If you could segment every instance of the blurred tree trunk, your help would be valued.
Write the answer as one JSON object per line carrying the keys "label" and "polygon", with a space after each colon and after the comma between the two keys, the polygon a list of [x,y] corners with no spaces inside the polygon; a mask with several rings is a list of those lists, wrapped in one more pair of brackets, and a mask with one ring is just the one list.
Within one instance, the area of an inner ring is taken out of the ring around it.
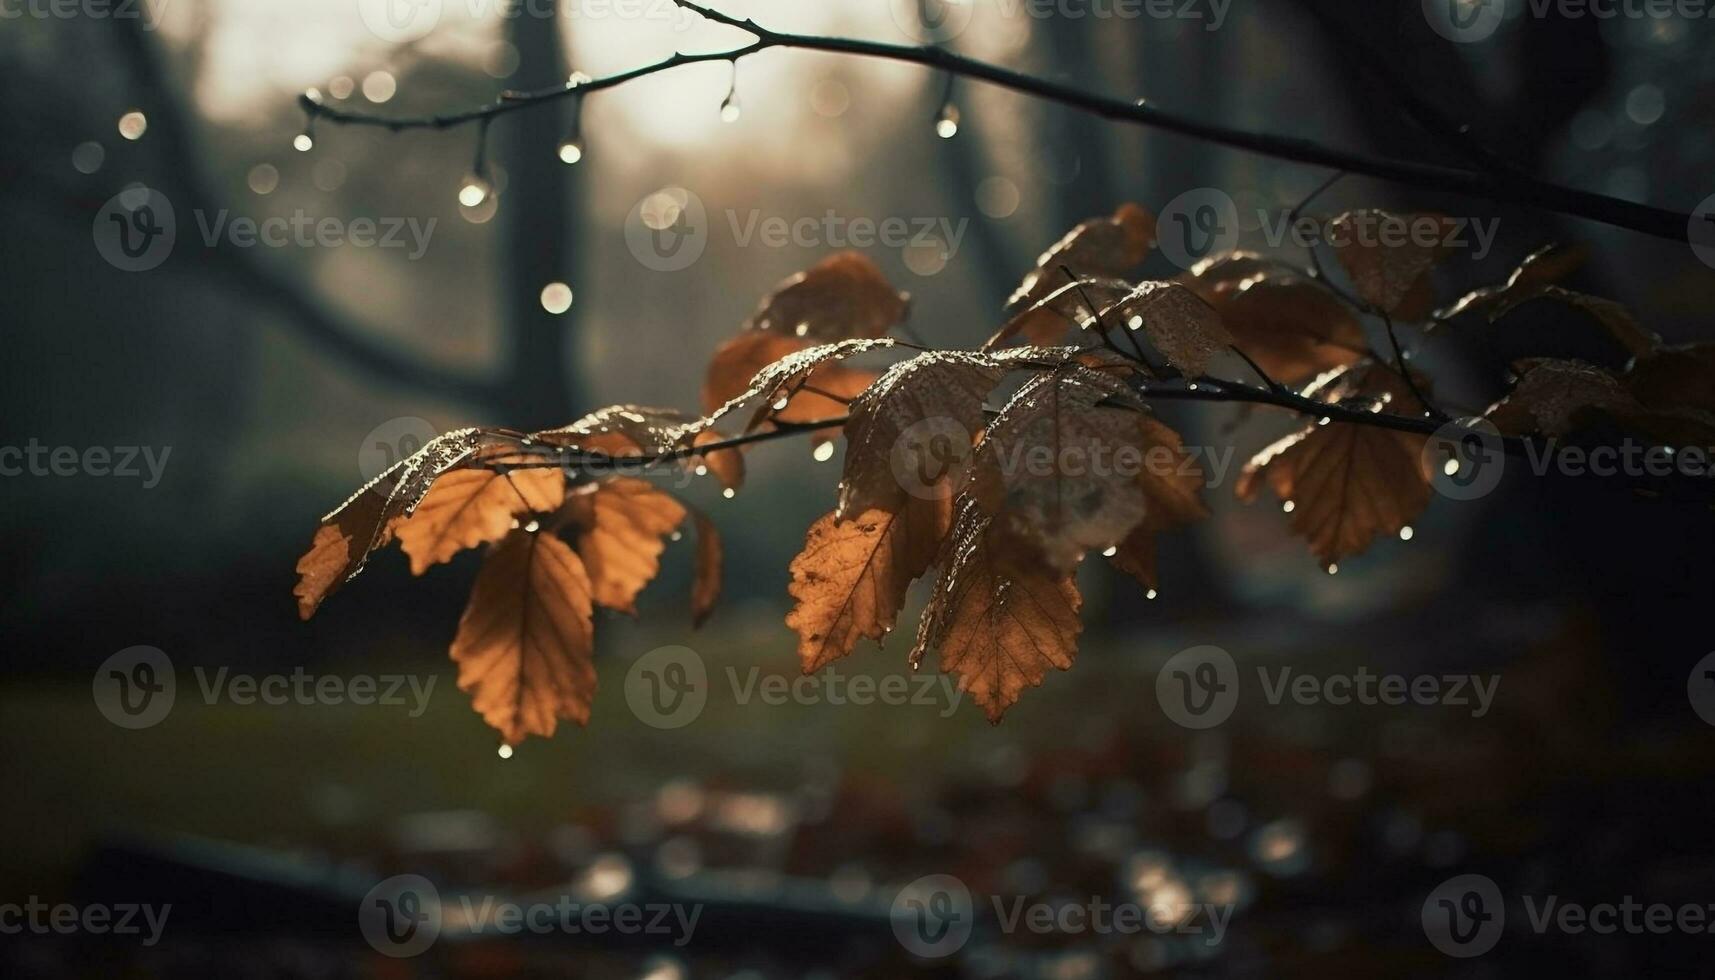
{"label": "blurred tree trunk", "polygon": [[[569,353],[572,318],[586,297],[568,233],[582,213],[583,180],[556,156],[567,120],[567,103],[558,101],[527,112],[514,113],[496,124],[503,138],[501,159],[508,175],[505,193],[500,197],[502,315],[511,344],[501,407],[507,426],[534,428],[562,424],[587,405],[574,379]],[[520,60],[509,84],[516,89],[539,89],[565,84],[569,75],[565,62],[558,4],[526,4],[518,0],[508,20],[507,35]],[[572,285],[577,302],[570,314],[548,314],[539,300],[544,285],[557,280]]]}

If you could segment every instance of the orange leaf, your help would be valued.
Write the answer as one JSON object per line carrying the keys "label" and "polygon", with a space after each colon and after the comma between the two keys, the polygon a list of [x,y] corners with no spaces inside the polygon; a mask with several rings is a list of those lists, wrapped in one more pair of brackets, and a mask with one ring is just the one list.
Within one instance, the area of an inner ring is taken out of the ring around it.
{"label": "orange leaf", "polygon": [[713,612],[722,590],[723,545],[719,532],[713,521],[700,511],[694,511],[697,537],[694,574],[691,592],[693,627],[699,628]]}
{"label": "orange leaf", "polygon": [[858,338],[878,338],[907,316],[909,295],[895,290],[878,267],[860,252],[845,251],[826,258],[814,266],[781,282],[762,302],[745,326],[745,331],[759,331],[797,339],[805,345]]}
{"label": "orange leaf", "polygon": [[1191,454],[1185,451],[1179,434],[1153,417],[1139,416],[1140,445],[1146,464],[1137,478],[1147,500],[1145,517],[1118,546],[1111,560],[1115,567],[1133,577],[1147,589],[1157,589],[1154,535],[1160,531],[1205,519],[1210,514],[1201,496],[1206,477]]}
{"label": "orange leaf", "polygon": [[635,615],[635,597],[659,572],[659,557],[665,547],[663,539],[683,523],[688,511],[675,498],[642,480],[633,478],[614,478],[580,490],[573,512],[579,527],[577,550],[587,570],[594,602],[604,607]]}
{"label": "orange leaf", "polygon": [[440,474],[464,465],[479,456],[504,455],[518,446],[514,435],[496,430],[465,428],[437,436],[415,454],[394,464],[323,518],[309,549],[295,567],[300,577],[294,590],[301,619],[308,620],[327,597],[362,571],[370,553],[390,543],[397,522],[411,513]]}
{"label": "orange leaf", "polygon": [[1521,378],[1508,395],[1485,412],[1485,416],[1501,431],[1510,434],[1531,434],[1564,435],[1579,427],[1579,419],[1593,409],[1629,411],[1639,407],[1609,371],[1580,361],[1540,358],[1523,361],[1514,366]]}
{"label": "orange leaf", "polygon": [[989,343],[993,345],[1020,333],[1032,344],[1044,346],[1054,343],[1066,332],[1067,321],[1055,308],[1028,309],[1066,283],[1064,266],[1077,276],[1095,278],[1116,276],[1141,264],[1155,244],[1156,218],[1146,208],[1126,202],[1110,218],[1094,218],[1080,224],[1038,257],[1037,262],[1005,304],[1016,317],[1006,330]]}
{"label": "orange leaf", "polygon": [[[835,517],[841,520],[870,509],[893,511],[905,503],[908,491],[924,492],[941,478],[958,481],[968,460],[975,434],[983,428],[983,401],[1006,369],[996,358],[968,352],[928,352],[893,366],[851,404],[845,430],[847,449]],[[912,474],[923,474],[923,479],[911,479],[909,488],[901,482]]]}
{"label": "orange leaf", "polygon": [[[1334,422],[1326,425],[1313,425],[1268,447],[1247,463],[1236,485],[1237,495],[1248,502],[1256,498],[1259,480],[1266,480],[1279,499],[1292,502],[1291,527],[1308,541],[1312,551],[1327,566],[1366,549],[1376,533],[1395,534],[1426,508],[1430,494],[1430,475],[1422,455],[1428,436],[1367,425]],[[1401,414],[1418,415],[1423,410],[1398,377],[1374,365],[1347,372],[1328,388],[1328,402],[1376,400],[1396,404]]]}
{"label": "orange leaf", "polygon": [[[1036,375],[1018,391],[989,426],[973,455],[969,491],[987,515],[1002,520],[1008,533],[1018,535],[1060,571],[1070,571],[1088,548],[1103,549],[1121,542],[1145,515],[1144,491],[1119,456],[1120,448],[1136,449],[1139,412],[1146,411],[1125,386],[1114,378],[1072,364],[1052,372]],[[1102,403],[1112,400],[1133,402],[1130,408],[1110,407]]]}
{"label": "orange leaf", "polygon": [[[1452,250],[1447,244],[1450,234],[1438,234],[1433,242],[1424,244],[1414,230],[1424,220],[1441,224],[1448,220],[1436,215],[1414,214],[1398,215],[1379,209],[1364,209],[1345,212],[1326,223],[1325,238],[1350,276],[1357,296],[1380,311],[1400,313],[1406,320],[1426,316],[1433,305],[1433,294],[1428,291],[1425,274]],[[1416,293],[1418,302],[1406,303]]]}
{"label": "orange leaf", "polygon": [[1435,319],[1444,320],[1469,312],[1490,309],[1510,302],[1514,297],[1534,292],[1535,288],[1555,283],[1576,271],[1587,260],[1588,250],[1581,246],[1565,248],[1550,244],[1525,257],[1502,284],[1476,289],[1466,294],[1448,308],[1435,312]]}
{"label": "orange leaf", "polygon": [[1041,685],[1049,669],[1069,670],[1076,654],[1081,598],[1072,575],[1058,573],[1036,560],[968,499],[958,506],[958,516],[946,550],[946,565],[923,616],[910,660],[915,666],[929,648],[939,651],[941,671],[958,675],[960,687],[981,707],[991,722],[996,724],[1026,688]]}
{"label": "orange leaf", "polygon": [[1362,326],[1352,310],[1330,290],[1300,270],[1251,253],[1237,252],[1201,261],[1180,279],[1218,310],[1234,344],[1277,381],[1293,384],[1332,368],[1348,366],[1359,359],[1368,344]]}
{"label": "orange leaf", "polygon": [[458,688],[473,695],[473,706],[509,745],[532,735],[552,736],[560,718],[587,724],[597,683],[593,662],[591,586],[583,564],[566,544],[549,534],[514,530],[490,550],[476,581],[451,648],[451,657],[458,666]]}
{"label": "orange leaf", "polygon": [[841,522],[830,512],[809,528],[804,549],[792,562],[790,592],[796,602],[785,621],[800,636],[798,651],[806,675],[851,653],[860,636],[880,642],[894,626],[909,585],[932,564],[952,518],[949,494],[932,499],[909,498],[895,511],[869,510]]}
{"label": "orange leaf", "polygon": [[564,497],[565,478],[558,468],[531,468],[502,473],[491,470],[466,469],[448,472],[437,479],[411,516],[398,524],[394,531],[404,552],[410,557],[412,573],[419,576],[432,564],[450,561],[459,551],[501,539],[515,525],[514,517],[528,513],[548,513],[558,508]]}

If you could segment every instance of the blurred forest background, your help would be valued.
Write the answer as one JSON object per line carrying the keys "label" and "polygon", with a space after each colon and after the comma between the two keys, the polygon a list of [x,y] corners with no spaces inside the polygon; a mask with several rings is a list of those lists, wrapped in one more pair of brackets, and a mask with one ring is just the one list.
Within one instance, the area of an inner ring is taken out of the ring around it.
{"label": "blurred forest background", "polygon": [[[559,841],[573,866],[630,826],[627,848],[659,845],[661,793],[728,791],[786,803],[840,799],[931,850],[960,833],[947,788],[974,779],[1002,798],[1040,799],[1042,832],[1080,841],[1112,822],[1130,827],[1117,855],[1147,839],[1206,841],[1209,808],[1243,799],[1230,862],[1301,902],[1280,929],[1309,951],[1349,948],[1373,896],[1406,894],[1415,873],[1379,872],[1350,839],[1380,840],[1427,883],[1484,854],[1539,873],[1539,855],[1681,875],[1711,883],[1705,788],[1715,747],[1684,704],[1686,667],[1707,652],[1712,532],[1707,512],[1589,482],[1511,474],[1499,492],[1475,504],[1436,500],[1411,543],[1389,542],[1326,577],[1269,506],[1246,510],[1216,488],[1217,520],[1163,542],[1161,598],[1144,603],[1127,582],[1092,576],[1081,661],[991,729],[974,709],[715,706],[688,731],[656,731],[631,716],[618,688],[629,660],[663,643],[689,643],[712,665],[795,674],[785,572],[808,524],[832,505],[836,469],[792,441],[759,448],[737,499],[693,487],[727,535],[727,597],[710,625],[693,635],[684,605],[688,544],[673,548],[636,624],[609,616],[597,630],[602,689],[592,724],[497,760],[493,736],[456,690],[445,653],[475,565],[467,559],[417,581],[388,553],[306,625],[293,615],[292,568],[319,517],[358,485],[365,436],[393,419],[542,428],[616,401],[695,408],[706,357],[772,285],[832,250],[738,244],[726,215],[968,218],[958,249],[867,250],[912,299],[912,328],[938,346],[976,346],[997,327],[1000,304],[1039,251],[1075,223],[1133,199],[1154,208],[1196,186],[1227,188],[1244,214],[1288,209],[1329,175],[1129,127],[960,81],[958,135],[934,134],[944,79],[916,67],[776,49],[745,60],[736,75],[741,117],[721,121],[728,66],[693,65],[590,96],[583,109],[584,158],[570,168],[556,160],[566,104],[508,115],[488,135],[497,196],[465,209],[455,193],[472,164],[475,130],[403,132],[318,125],[310,153],[294,152],[302,91],[371,111],[425,114],[735,40],[699,18],[597,16],[570,0],[545,17],[474,16],[455,2],[426,38],[396,46],[369,32],[351,0],[170,0],[145,21],[17,18],[0,24],[0,167],[3,444],[172,447],[158,487],[118,477],[0,477],[0,743],[15,801],[0,814],[5,893],[62,892],[107,834],[194,835],[378,866],[428,825],[462,848],[524,861],[521,841]],[[1715,189],[1715,39],[1702,23],[1588,19],[1510,24],[1485,44],[1454,46],[1430,32],[1415,1],[1236,0],[1218,32],[1197,21],[1009,17],[980,0],[961,53],[1222,123],[1432,162],[1458,158],[1398,111],[1397,83],[1471,126],[1472,137],[1515,165],[1571,185],[1684,211]],[[1195,643],[1220,643],[1242,660],[1501,672],[1506,721],[1478,730],[1456,718],[1278,712],[1195,738],[1155,717],[1150,668]],[[1569,220],[1345,179],[1317,207],[1387,206],[1502,219],[1495,255],[1443,271],[1442,298],[1497,276],[1545,241],[1587,241],[1596,254],[1576,287],[1624,301],[1671,342],[1708,337],[1715,276],[1683,246]],[[187,692],[194,664],[243,672],[437,673],[431,710],[204,706]],[[399,218],[438,222],[420,260],[399,249],[203,247],[190,212]],[[1600,339],[1546,318],[1501,334],[1424,346],[1453,403],[1481,407],[1506,363],[1552,339],[1561,351],[1615,363]],[[165,649],[180,671],[180,704],[166,724],[141,733],[106,725],[90,706],[90,672],[115,651],[140,643]],[[165,191],[180,213],[172,259],[147,274],[116,271],[92,247],[91,224],[104,201],[137,182]],[[624,221],[640,199],[674,185],[699,195],[711,221],[707,252],[683,272],[648,270],[625,248]],[[908,42],[888,3],[734,0],[721,8],[782,30]],[[1256,448],[1286,429],[1283,419],[1166,409],[1189,441]],[[879,883],[908,869],[910,847],[879,844],[832,869]],[[1262,827],[1316,858],[1290,867],[1254,850]],[[904,643],[848,661],[854,673],[899,670]],[[557,280],[575,296],[565,313],[544,310],[540,291]],[[127,112],[147,119],[140,139],[120,135]],[[1156,255],[1146,275],[1177,272]]]}

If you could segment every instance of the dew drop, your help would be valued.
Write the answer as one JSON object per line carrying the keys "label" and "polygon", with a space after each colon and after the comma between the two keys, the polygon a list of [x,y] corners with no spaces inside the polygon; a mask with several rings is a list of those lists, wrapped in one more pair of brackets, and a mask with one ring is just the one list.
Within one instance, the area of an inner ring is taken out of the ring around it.
{"label": "dew drop", "polygon": [[1412,539],[1414,535],[1414,529],[1408,525],[1402,527],[1399,532],[1399,538],[1403,541],[1408,541]]}
{"label": "dew drop", "polygon": [[1146,591],[1146,598],[1152,600],[1157,598],[1158,592],[1153,588]]}
{"label": "dew drop", "polygon": [[513,750],[511,746],[506,744],[501,744],[497,751],[498,757],[503,760],[510,759],[513,755]]}
{"label": "dew drop", "polygon": [[814,459],[818,462],[825,462],[831,459],[834,454],[834,444],[831,442],[825,442],[815,447],[812,454]]}
{"label": "dew drop", "polygon": [[723,489],[723,497],[727,499],[733,499],[736,495],[736,491],[731,487]]}
{"label": "dew drop", "polygon": [[1117,553],[1117,546],[1110,546],[1102,552],[1104,557],[1114,557]]}
{"label": "dew drop", "polygon": [[1282,511],[1286,513],[1292,513],[1295,509],[1295,501],[1289,500],[1282,503]]}

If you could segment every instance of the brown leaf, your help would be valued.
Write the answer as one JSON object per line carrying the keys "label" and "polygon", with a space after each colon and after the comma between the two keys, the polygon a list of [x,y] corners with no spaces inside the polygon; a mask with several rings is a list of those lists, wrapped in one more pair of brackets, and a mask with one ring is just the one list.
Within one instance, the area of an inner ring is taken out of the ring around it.
{"label": "brown leaf", "polygon": [[[1357,296],[1378,310],[1400,313],[1404,319],[1420,319],[1433,307],[1433,297],[1424,281],[1425,274],[1451,250],[1445,243],[1451,238],[1448,234],[1437,234],[1435,243],[1425,244],[1412,232],[1420,221],[1433,220],[1439,224],[1448,220],[1436,215],[1414,214],[1398,215],[1377,208],[1345,212],[1326,223],[1325,238],[1350,276]],[[1416,291],[1419,302],[1408,304],[1404,301]]]}
{"label": "brown leaf", "polygon": [[1118,546],[1111,560],[1115,567],[1128,574],[1150,590],[1158,588],[1154,536],[1160,531],[1197,522],[1210,516],[1202,497],[1205,477],[1192,454],[1184,449],[1181,437],[1171,428],[1152,417],[1139,416],[1139,445],[1146,463],[1138,478],[1146,499],[1146,516]]}
{"label": "brown leaf", "polygon": [[700,511],[693,511],[697,536],[694,572],[691,594],[693,628],[699,628],[714,611],[722,590],[723,545],[719,531],[713,521]]}
{"label": "brown leaf", "polygon": [[969,492],[987,514],[1001,521],[1005,531],[1031,544],[1055,569],[1070,571],[1088,548],[1103,549],[1118,544],[1145,515],[1144,493],[1132,473],[1118,463],[1120,449],[1136,449],[1139,402],[1132,408],[1111,407],[1103,402],[1136,400],[1119,380],[1078,366],[1068,366],[1028,380],[991,423],[973,455]]}
{"label": "brown leaf", "polygon": [[1630,353],[1638,357],[1647,357],[1661,346],[1661,337],[1640,324],[1625,306],[1617,302],[1552,285],[1547,285],[1516,292],[1494,306],[1490,321],[1498,320],[1527,302],[1544,299],[1556,301],[1572,307],[1589,316]]}
{"label": "brown leaf", "polygon": [[[746,432],[771,416],[786,421],[802,422],[840,416],[847,410],[844,403],[799,388],[806,383],[844,398],[854,397],[876,379],[872,372],[851,369],[829,362],[857,354],[892,346],[891,339],[860,339],[807,347],[800,341],[751,330],[726,342],[713,358],[702,392],[702,402],[711,419],[718,419],[753,401],[761,402]],[[773,407],[783,398],[788,399],[784,408]]]}
{"label": "brown leaf", "polygon": [[983,345],[983,351],[991,351],[1021,333],[1029,343],[1039,347],[1055,344],[1072,326],[1087,330],[1096,324],[1101,310],[1117,303],[1132,292],[1134,284],[1119,278],[1086,276],[1076,280],[1066,280],[1062,272],[1062,283],[1030,300],[1028,305],[1012,311],[1011,319]]}
{"label": "brown leaf", "polygon": [[[636,457],[661,457],[722,439],[705,420],[694,418],[674,409],[626,404],[603,407],[566,426],[534,433],[529,438],[551,445],[601,453],[614,458],[614,464],[588,468],[593,475],[609,475],[625,469],[624,459]],[[736,489],[742,484],[744,469],[742,455],[735,449],[722,449],[683,457],[682,467],[691,470],[704,465],[726,487]]]}
{"label": "brown leaf", "polygon": [[804,550],[792,561],[789,591],[796,602],[785,621],[799,636],[798,652],[806,675],[851,653],[860,636],[879,642],[892,630],[910,584],[933,563],[951,522],[950,494],[931,499],[910,497],[895,510],[870,509],[842,522],[832,513],[823,516],[808,530]]}
{"label": "brown leaf", "polygon": [[451,657],[458,666],[458,688],[472,694],[474,707],[509,745],[532,735],[551,737],[562,717],[586,725],[597,684],[593,661],[591,589],[583,564],[567,545],[550,534],[514,530],[490,550],[476,581],[451,648]]}
{"label": "brown leaf", "polygon": [[921,620],[911,662],[917,664],[929,648],[939,651],[941,671],[958,675],[960,686],[995,724],[1026,688],[1041,685],[1049,669],[1069,670],[1076,654],[1081,599],[1072,574],[1055,572],[1039,561],[1029,561],[1026,553],[972,501],[959,503],[957,520],[948,542],[944,569]]}
{"label": "brown leaf", "polygon": [[1503,433],[1521,435],[1541,433],[1560,437],[1582,426],[1579,420],[1593,410],[1630,412],[1638,407],[1613,374],[1601,368],[1580,361],[1540,358],[1520,362],[1515,367],[1521,378],[1508,395],[1486,411],[1485,416]]}
{"label": "brown leaf", "polygon": [[[1326,567],[1364,550],[1377,533],[1393,534],[1408,524],[1428,505],[1431,478],[1422,455],[1428,437],[1369,425],[1333,422],[1309,427],[1270,446],[1251,460],[1243,470],[1235,487],[1241,500],[1254,501],[1260,481],[1266,480],[1279,499],[1292,505],[1291,525]],[[1417,416],[1423,409],[1397,376],[1372,364],[1351,370],[1325,387],[1327,402],[1387,403],[1396,413]]]}
{"label": "brown leaf", "polygon": [[1583,246],[1564,247],[1550,244],[1526,256],[1512,272],[1504,283],[1473,290],[1448,307],[1435,313],[1434,319],[1443,320],[1474,311],[1490,310],[1497,305],[1509,303],[1514,297],[1531,292],[1537,287],[1556,283],[1581,267],[1588,257],[1588,249]]}
{"label": "brown leaf", "polygon": [[1202,261],[1180,279],[1217,309],[1235,345],[1278,382],[1294,384],[1328,370],[1352,364],[1361,357],[1368,344],[1361,324],[1350,308],[1330,290],[1298,270],[1251,253],[1238,252]]}
{"label": "brown leaf", "polygon": [[1103,312],[1101,319],[1107,323],[1119,323],[1132,330],[1142,329],[1155,349],[1186,377],[1195,378],[1202,375],[1213,358],[1227,350],[1234,342],[1217,310],[1193,291],[1176,282],[1152,282],[1140,283],[1131,293]]}
{"label": "brown leaf", "polygon": [[[1094,218],[1080,224],[1038,257],[1036,264],[1008,300],[1007,309],[1015,315],[1023,313],[1066,282],[1063,265],[1081,278],[1114,277],[1141,264],[1155,244],[1156,218],[1147,209],[1132,203],[1125,203],[1110,218]],[[1038,308],[1017,319],[1007,337],[1022,333],[1031,343],[1043,346],[1054,343],[1065,333],[1066,320],[1052,308]],[[1006,339],[998,337],[991,345]]]}
{"label": "brown leaf", "polygon": [[1665,411],[1691,409],[1715,413],[1715,343],[1704,342],[1659,349],[1637,359],[1626,375],[1627,388],[1639,402],[1653,409]]}
{"label": "brown leaf", "polygon": [[895,290],[878,267],[862,253],[847,250],[826,258],[816,265],[781,282],[765,297],[744,328],[748,330],[763,331],[798,340],[805,346],[856,338],[876,338],[904,319],[909,309],[909,295]]}
{"label": "brown leaf", "polygon": [[530,513],[550,513],[559,507],[564,498],[565,477],[558,468],[519,469],[506,473],[483,469],[454,470],[439,477],[411,516],[398,523],[394,531],[404,552],[410,557],[412,573],[419,576],[433,564],[450,561],[459,551],[501,539],[516,523],[515,516]]}
{"label": "brown leaf", "polygon": [[577,550],[588,573],[591,594],[598,605],[635,616],[635,597],[659,572],[659,557],[665,547],[663,539],[680,526],[686,517],[687,509],[669,494],[638,478],[615,478],[582,488],[574,494],[579,498],[572,511],[578,528]]}
{"label": "brown leaf", "polygon": [[924,491],[935,481],[927,479],[904,486],[898,473],[916,474],[934,466],[956,481],[967,465],[975,433],[983,429],[982,403],[1007,369],[998,359],[970,352],[940,351],[923,354],[893,366],[853,402],[844,431],[847,438],[845,464],[835,516],[838,520],[873,509],[896,511],[911,491]]}
{"label": "brown leaf", "polygon": [[440,474],[468,463],[483,454],[503,454],[519,445],[511,433],[467,428],[449,432],[429,441],[420,451],[392,466],[323,518],[310,547],[295,567],[300,577],[294,590],[301,619],[308,620],[328,596],[361,572],[370,554],[390,542],[397,522],[411,513]]}

